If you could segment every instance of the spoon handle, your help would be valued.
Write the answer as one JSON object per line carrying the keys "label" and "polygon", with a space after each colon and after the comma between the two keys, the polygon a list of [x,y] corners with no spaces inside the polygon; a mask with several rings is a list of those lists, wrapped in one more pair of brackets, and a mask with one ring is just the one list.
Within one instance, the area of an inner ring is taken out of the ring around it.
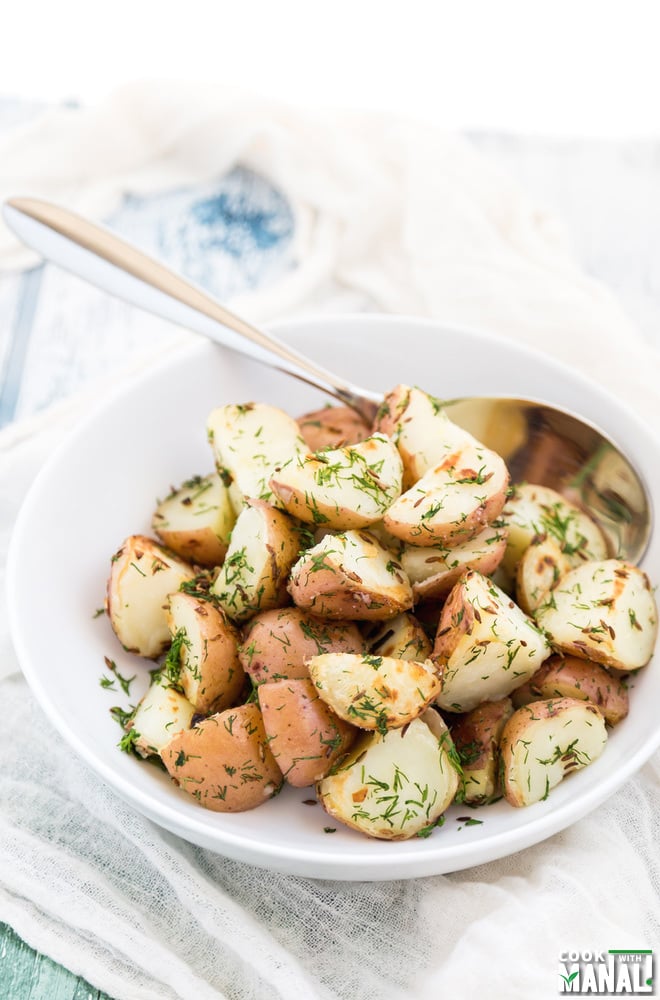
{"label": "spoon handle", "polygon": [[285,372],[327,393],[371,419],[380,397],[350,384],[311,361],[274,337],[266,334],[228,310],[202,289],[145,254],[110,231],[60,206],[34,198],[16,197],[5,201],[3,212],[6,223],[23,242],[42,256],[116,297],[206,336],[222,345],[269,366]]}

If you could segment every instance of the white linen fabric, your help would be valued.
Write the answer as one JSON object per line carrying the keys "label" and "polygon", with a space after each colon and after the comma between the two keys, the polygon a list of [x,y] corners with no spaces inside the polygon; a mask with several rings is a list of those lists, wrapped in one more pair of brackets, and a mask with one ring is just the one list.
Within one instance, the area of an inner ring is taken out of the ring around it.
{"label": "white linen fabric", "polygon": [[[308,998],[469,997],[550,998],[559,992],[559,953],[568,949],[652,948],[660,929],[660,757],[656,756],[623,790],[576,826],[510,858],[454,875],[386,883],[333,883],[267,873],[188,845],[134,813],[67,748],[45,720],[18,671],[3,605],[0,620],[2,730],[0,734],[0,915],[27,941],[120,1000]],[[414,123],[377,116],[314,115],[241,95],[191,88],[141,85],[128,89],[95,110],[54,109],[0,143],[0,199],[23,189],[97,216],[110,210],[124,191],[153,191],[215,177],[241,162],[268,177],[290,200],[296,215],[298,267],[271,288],[232,304],[257,320],[297,310],[333,309],[350,299],[375,308],[434,316],[447,322],[484,327],[543,349],[591,374],[655,423],[658,419],[658,356],[643,344],[608,291],[579,272],[560,224],[539,210],[465,143]],[[89,404],[83,397],[0,435],[0,558],[3,576],[9,532],[21,499],[43,460]],[[31,260],[3,230],[0,234],[0,265],[22,267]]]}

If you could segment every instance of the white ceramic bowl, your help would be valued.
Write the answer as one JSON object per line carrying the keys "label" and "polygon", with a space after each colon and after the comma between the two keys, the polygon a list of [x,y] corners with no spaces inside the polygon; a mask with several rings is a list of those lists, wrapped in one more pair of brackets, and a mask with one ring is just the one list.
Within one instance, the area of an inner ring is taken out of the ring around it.
{"label": "white ceramic bowl", "polygon": [[[660,742],[656,705],[660,703],[660,672],[652,666],[635,678],[629,717],[613,731],[603,757],[553,790],[547,801],[517,811],[504,802],[472,812],[452,806],[443,825],[429,838],[396,843],[371,840],[331,820],[320,807],[303,804],[314,792],[289,789],[257,810],[227,816],[205,810],[156,769],[116,749],[120,731],[107,710],[122,697],[99,687],[105,654],[115,659],[122,674],[140,674],[130,693],[134,702],[147,687],[150,664],[123,652],[104,617],[93,619],[94,610],[102,604],[110,556],[129,533],[149,532],[154,501],[173,484],[213,468],[204,422],[211,408],[226,402],[266,401],[297,415],[324,403],[319,393],[295,381],[201,341],[127,384],[77,429],[43,469],[24,504],[13,536],[8,569],[8,588],[13,635],[25,675],[48,716],[76,752],[136,810],[189,841],[240,860],[294,874],[339,879],[395,879],[454,871],[494,859],[538,842],[579,819],[617,789],[648,758]],[[420,385],[437,396],[494,395],[529,397],[561,405],[600,425],[644,472],[652,496],[660,495],[660,445],[638,421],[610,395],[556,362],[498,338],[401,317],[360,315],[291,322],[277,327],[276,333],[327,367],[368,388],[385,391],[401,381]],[[660,582],[660,536],[655,532],[643,563],[653,582]],[[467,826],[459,818],[468,814],[483,822]]]}

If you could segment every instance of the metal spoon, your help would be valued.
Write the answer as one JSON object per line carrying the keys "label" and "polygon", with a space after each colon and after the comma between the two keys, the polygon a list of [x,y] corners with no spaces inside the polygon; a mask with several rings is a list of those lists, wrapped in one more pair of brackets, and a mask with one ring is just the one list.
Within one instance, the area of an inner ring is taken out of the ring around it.
{"label": "metal spoon", "polygon": [[[59,206],[32,198],[11,198],[3,205],[4,220],[22,241],[43,256],[115,296],[204,335],[229,348],[289,374],[316,387],[360,413],[370,423],[382,396],[346,382],[273,337],[231,313],[210,295],[107,230]],[[626,456],[597,428],[574,415],[550,405],[519,399],[474,398],[445,401],[452,419],[502,455],[509,467],[513,482],[524,481],[550,486],[574,500],[598,522],[608,539],[612,554],[637,562],[648,544],[652,524],[651,505],[641,478]]]}

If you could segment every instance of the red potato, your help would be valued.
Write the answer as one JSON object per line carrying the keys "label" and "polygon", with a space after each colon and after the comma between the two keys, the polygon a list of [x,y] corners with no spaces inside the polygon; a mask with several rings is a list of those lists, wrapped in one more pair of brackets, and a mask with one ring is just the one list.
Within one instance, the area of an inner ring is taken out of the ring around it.
{"label": "red potato", "polygon": [[485,528],[472,539],[452,547],[444,545],[421,547],[405,545],[400,558],[401,563],[411,582],[415,599],[444,599],[467,569],[473,569],[489,577],[498,567],[506,549],[506,532],[499,527],[499,521]]}
{"label": "red potato", "polygon": [[404,489],[408,490],[432,468],[442,463],[447,456],[468,445],[479,444],[475,438],[448,418],[439,400],[418,388],[400,384],[387,394],[377,413],[374,429],[389,436],[397,445],[404,467]]}
{"label": "red potato", "polygon": [[328,448],[337,448],[347,445],[355,444],[370,436],[372,432],[368,424],[352,409],[346,406],[329,406],[322,409],[305,414],[298,418],[297,422],[300,428],[300,432],[308,448],[313,452]]}
{"label": "red potato", "polygon": [[110,575],[107,585],[106,609],[113,629],[126,650],[148,658],[156,658],[165,651],[171,641],[167,622],[168,594],[178,590],[182,583],[193,578],[195,571],[191,566],[174,556],[153,540],[141,534],[128,537],[112,558]]}
{"label": "red potato", "polygon": [[317,545],[305,551],[290,573],[289,591],[296,605],[322,618],[369,621],[384,620],[410,608],[413,602],[411,586],[399,563],[367,531],[347,531],[336,535],[324,537]]}
{"label": "red potato", "polygon": [[356,730],[334,714],[322,700],[309,679],[267,681],[258,687],[258,697],[270,749],[286,781],[296,787],[306,787],[325,777],[332,767],[350,748],[356,736]]}
{"label": "red potato", "polygon": [[221,608],[211,600],[197,597],[189,593],[178,592],[169,597],[168,624],[173,638],[179,637],[179,662],[173,666],[176,674],[174,679],[181,687],[197,713],[204,714],[221,711],[236,704],[240,697],[244,685],[245,675],[238,658],[238,633]]}
{"label": "red potato", "polygon": [[159,504],[153,516],[152,527],[166,546],[181,557],[196,565],[214,567],[221,564],[226,553],[230,536],[236,517],[230,500],[229,491],[218,475],[214,473],[205,477],[196,476],[184,483]]}
{"label": "red potato", "polygon": [[225,560],[211,588],[212,592],[230,619],[236,622],[244,622],[259,612],[288,604],[287,581],[291,567],[298,556],[302,542],[299,528],[287,514],[260,500],[248,500],[237,519]]}
{"label": "red potato", "polygon": [[485,702],[469,712],[459,717],[457,722],[451,726],[451,735],[461,762],[463,772],[462,783],[464,801],[476,805],[486,803],[501,794],[498,779],[499,755],[499,743],[504,726],[513,712],[513,706],[510,698],[504,698],[494,702]]}
{"label": "red potato", "polygon": [[311,454],[295,456],[279,466],[270,481],[272,491],[287,512],[307,524],[338,530],[365,527],[380,520],[401,492],[402,463],[395,445],[385,435],[373,435],[358,444]]}
{"label": "red potato", "polygon": [[239,649],[239,659],[244,670],[257,683],[283,678],[294,679],[309,678],[309,673],[306,664],[315,655],[332,652],[361,653],[365,645],[357,627],[353,622],[329,621],[315,617],[299,608],[283,608],[263,612],[255,616],[244,629],[242,642]]}
{"label": "red potato", "polygon": [[502,784],[505,797],[510,804],[517,807],[529,805],[546,799],[549,793],[565,776],[586,766],[598,758],[605,748],[607,737],[604,719],[598,708],[591,703],[569,698],[533,702],[515,711],[505,725],[500,742]]}
{"label": "red potato", "polygon": [[420,480],[391,505],[383,519],[384,526],[392,534],[408,544],[422,547],[440,545],[454,546],[470,540],[498,517],[506,500],[509,476],[505,463],[497,454],[478,444],[470,444],[451,452],[422,476]]}
{"label": "red potato", "polygon": [[269,748],[261,714],[256,704],[246,704],[211,716],[193,728],[179,733],[161,750],[161,757],[170,775],[181,788],[207,809],[220,812],[237,812],[249,810],[263,804],[281,788],[283,777]]}
{"label": "red potato", "polygon": [[516,708],[534,701],[567,697],[589,701],[598,707],[609,725],[614,726],[628,715],[629,701],[627,689],[619,678],[609,673],[605,668],[594,662],[568,655],[564,656],[553,656],[546,661],[525,685],[513,692],[512,701]]}
{"label": "red potato", "polygon": [[404,726],[422,713],[440,690],[442,682],[441,671],[429,660],[422,662],[362,654],[325,654],[311,659],[308,665],[311,679],[320,696],[337,715],[358,728],[382,732]]}

